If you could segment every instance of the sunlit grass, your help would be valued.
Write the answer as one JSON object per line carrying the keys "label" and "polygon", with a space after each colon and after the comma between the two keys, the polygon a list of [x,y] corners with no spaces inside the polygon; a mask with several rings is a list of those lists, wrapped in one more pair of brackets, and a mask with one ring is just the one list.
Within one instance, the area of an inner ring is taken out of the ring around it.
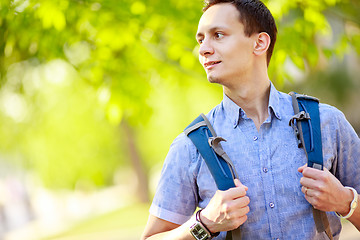
{"label": "sunlit grass", "polygon": [[55,240],[55,239],[68,237],[80,235],[96,233],[103,232],[108,232],[120,230],[139,229],[145,225],[148,217],[149,204],[135,204],[103,215],[102,215],[89,219],[79,223],[66,231],[57,235],[45,238],[42,240]]}

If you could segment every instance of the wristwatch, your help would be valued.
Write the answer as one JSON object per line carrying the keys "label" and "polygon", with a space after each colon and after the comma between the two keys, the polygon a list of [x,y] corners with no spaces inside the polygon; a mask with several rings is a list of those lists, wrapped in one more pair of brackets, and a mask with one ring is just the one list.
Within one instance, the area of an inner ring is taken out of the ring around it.
{"label": "wristwatch", "polygon": [[354,188],[345,186],[345,188],[352,190],[352,191],[354,195],[354,197],[350,205],[350,209],[349,213],[345,216],[343,216],[339,214],[336,212],[335,212],[337,216],[338,216],[345,219],[350,218],[354,212],[358,205],[358,194],[356,190]]}
{"label": "wristwatch", "polygon": [[200,214],[203,209],[202,209],[198,211],[197,212],[195,216],[195,223],[191,225],[190,230],[190,232],[195,239],[198,240],[209,240],[219,235],[219,232],[215,233],[211,233],[209,229],[203,224],[200,218]]}

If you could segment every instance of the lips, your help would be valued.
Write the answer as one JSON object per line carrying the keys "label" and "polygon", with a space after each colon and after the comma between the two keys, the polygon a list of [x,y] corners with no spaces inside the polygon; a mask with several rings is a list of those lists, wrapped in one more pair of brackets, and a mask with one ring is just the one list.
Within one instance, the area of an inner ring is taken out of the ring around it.
{"label": "lips", "polygon": [[222,62],[220,61],[208,61],[210,62],[206,62],[203,64],[205,68],[210,68]]}

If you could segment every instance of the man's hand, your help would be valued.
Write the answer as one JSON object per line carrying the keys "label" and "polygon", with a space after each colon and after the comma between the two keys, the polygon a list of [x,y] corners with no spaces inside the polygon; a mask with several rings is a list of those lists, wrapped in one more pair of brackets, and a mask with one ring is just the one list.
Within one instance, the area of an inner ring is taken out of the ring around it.
{"label": "man's hand", "polygon": [[201,219],[208,229],[213,233],[223,231],[229,231],[237,228],[244,223],[247,219],[246,215],[249,211],[248,205],[250,201],[249,197],[246,196],[246,191],[249,189],[241,183],[238,179],[234,180],[236,187],[229,189],[225,191],[217,191],[213,197],[210,201],[208,205],[201,213]]}
{"label": "man's hand", "polygon": [[316,209],[323,211],[335,211],[342,215],[346,215],[350,210],[350,204],[353,198],[353,194],[352,191],[344,187],[338,179],[333,175],[332,175],[325,167],[323,171],[316,169],[308,167],[305,165],[298,169],[299,172],[303,174],[303,176],[300,181],[302,188],[301,190],[305,195],[306,200]]}

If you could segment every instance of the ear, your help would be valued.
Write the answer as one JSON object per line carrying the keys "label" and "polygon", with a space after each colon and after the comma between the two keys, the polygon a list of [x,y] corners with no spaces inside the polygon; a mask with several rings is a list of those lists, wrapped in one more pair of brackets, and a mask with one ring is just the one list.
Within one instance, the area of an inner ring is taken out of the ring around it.
{"label": "ear", "polygon": [[254,51],[253,51],[255,55],[259,56],[265,54],[266,54],[267,51],[270,45],[271,41],[270,37],[266,32],[262,32],[258,34],[256,40],[254,44]]}

